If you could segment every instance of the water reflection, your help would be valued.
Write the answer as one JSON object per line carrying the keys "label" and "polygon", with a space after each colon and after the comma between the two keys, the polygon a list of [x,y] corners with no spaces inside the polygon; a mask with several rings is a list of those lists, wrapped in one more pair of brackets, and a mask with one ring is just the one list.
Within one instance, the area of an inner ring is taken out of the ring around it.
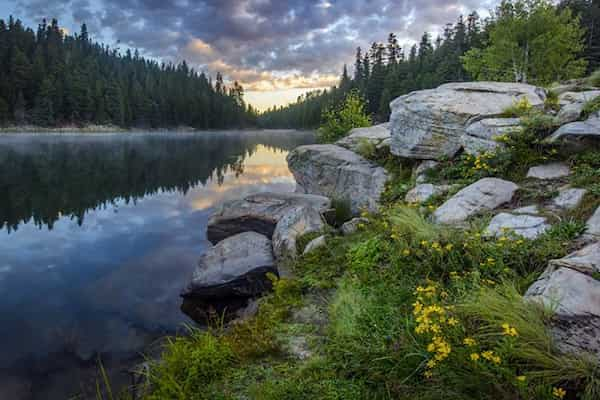
{"label": "water reflection", "polygon": [[[206,245],[206,224],[211,207],[229,198],[263,190],[292,191],[295,185],[285,163],[287,150],[312,140],[311,134],[255,132],[180,136],[152,135],[119,137],[37,138],[15,137],[0,141],[0,216],[5,226],[0,232],[0,375],[0,398],[31,399],[64,399],[86,379],[82,371],[94,369],[97,354],[119,366],[164,333],[171,332],[188,319],[179,312],[179,293]],[[27,395],[2,392],[16,386]]]}

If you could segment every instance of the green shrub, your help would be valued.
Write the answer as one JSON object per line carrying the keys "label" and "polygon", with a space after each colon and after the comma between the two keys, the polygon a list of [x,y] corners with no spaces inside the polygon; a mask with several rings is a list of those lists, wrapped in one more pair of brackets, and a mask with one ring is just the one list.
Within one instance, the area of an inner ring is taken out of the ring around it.
{"label": "green shrub", "polygon": [[365,138],[361,138],[357,145],[356,152],[365,158],[372,160],[376,159],[377,153],[377,148],[373,142]]}
{"label": "green shrub", "polygon": [[547,92],[547,96],[544,102],[544,109],[547,111],[559,111],[560,109],[560,103],[558,93],[552,90],[548,90]]}
{"label": "green shrub", "polygon": [[523,97],[516,101],[515,101],[513,105],[506,108],[502,113],[502,117],[509,118],[516,118],[525,116],[533,112],[533,107],[529,101],[527,97]]}
{"label": "green shrub", "polygon": [[600,87],[600,69],[599,69],[595,71],[586,79],[586,82],[588,85],[596,87]]}
{"label": "green shrub", "polygon": [[318,132],[318,138],[320,142],[325,143],[333,142],[343,137],[353,128],[366,127],[371,126],[371,118],[367,115],[365,102],[357,90],[353,90],[347,94],[342,104],[337,108],[329,108],[324,111],[322,119],[323,123]]}
{"label": "green shrub", "polygon": [[593,115],[592,114],[596,113],[600,111],[600,95],[592,100],[586,103],[582,111],[582,118],[586,119]]}

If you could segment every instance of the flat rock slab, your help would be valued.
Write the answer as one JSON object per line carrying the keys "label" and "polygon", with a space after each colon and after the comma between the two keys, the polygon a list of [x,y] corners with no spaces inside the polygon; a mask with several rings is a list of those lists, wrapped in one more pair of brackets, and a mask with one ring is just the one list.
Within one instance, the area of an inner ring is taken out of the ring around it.
{"label": "flat rock slab", "polygon": [[271,241],[265,236],[255,232],[245,232],[226,239],[208,249],[200,259],[191,281],[182,294],[183,297],[192,297],[204,299],[223,299],[231,297],[253,297],[269,289],[271,285],[266,275],[270,273],[277,274],[277,268],[273,254]]}
{"label": "flat rock slab", "polygon": [[390,123],[383,123],[371,127],[357,128],[351,130],[347,136],[336,142],[336,145],[343,147],[355,152],[359,150],[361,143],[366,142],[370,143],[378,149],[385,148],[385,147],[389,148],[391,140]]}
{"label": "flat rock slab", "polygon": [[287,158],[288,165],[296,180],[299,192],[326,196],[330,198],[348,202],[353,214],[358,214],[364,209],[375,213],[379,208],[380,197],[384,190],[389,176],[385,170],[355,153],[342,147],[328,144],[330,145],[315,145],[301,146],[290,152]]}
{"label": "flat rock slab", "polygon": [[590,235],[596,237],[600,237],[600,207],[598,207],[595,212],[586,223],[586,235]]}
{"label": "flat rock slab", "polygon": [[278,223],[287,214],[297,214],[309,209],[315,210],[319,213],[323,213],[331,207],[331,201],[327,197],[294,193],[278,193],[264,192],[225,202],[212,213],[209,220],[207,230],[207,237],[210,242],[215,244],[224,239],[243,232],[253,231],[264,235],[271,239]]}
{"label": "flat rock slab", "polygon": [[552,163],[544,165],[536,166],[530,168],[527,174],[527,178],[530,178],[544,180],[559,179],[570,175],[571,171],[568,165],[563,163]]}
{"label": "flat rock slab", "polygon": [[495,209],[512,200],[516,191],[518,190],[518,186],[512,182],[496,178],[484,178],[468,186],[457,193],[438,208],[433,215],[436,222],[445,224],[460,223],[466,220],[470,217],[483,211],[487,211]]}
{"label": "flat rock slab", "polygon": [[569,123],[562,126],[544,141],[551,143],[559,141],[568,138],[585,138],[600,139],[600,116],[595,115],[584,121],[581,121]]}
{"label": "flat rock slab", "polygon": [[515,104],[519,99],[526,98],[533,107],[542,108],[546,96],[543,89],[526,84],[491,82],[446,83],[435,89],[418,91],[397,98],[390,104],[391,112],[390,121],[392,138],[391,153],[402,157],[415,159],[434,160],[453,156],[463,147],[463,136],[467,135],[467,128],[472,124],[483,119],[500,117],[505,109]]}
{"label": "flat rock slab", "polygon": [[420,184],[416,186],[407,193],[405,197],[405,202],[410,203],[421,203],[425,202],[435,195],[439,195],[448,192],[452,187],[448,185],[438,185],[428,184],[424,184]]}
{"label": "flat rock slab", "polygon": [[569,268],[550,266],[542,276],[526,292],[525,298],[539,303],[554,310],[555,314],[552,327],[552,334],[559,349],[566,352],[591,354],[600,361],[600,282],[588,275]]}
{"label": "flat rock slab", "polygon": [[552,200],[552,204],[556,207],[567,210],[572,210],[577,208],[582,202],[584,198],[588,191],[584,189],[572,188],[567,188],[559,191],[559,195]]}
{"label": "flat rock slab", "polygon": [[590,275],[600,272],[600,242],[596,242],[585,247],[560,259],[550,261],[549,266],[556,269],[561,268],[568,268]]}
{"label": "flat rock slab", "polygon": [[600,90],[590,90],[592,91],[572,92],[568,92],[564,93],[559,96],[559,101],[561,108],[557,116],[558,121],[561,125],[576,121],[580,118],[584,107],[586,103],[600,96]]}
{"label": "flat rock slab", "polygon": [[535,239],[551,227],[547,222],[546,218],[537,216],[527,215],[515,215],[507,213],[500,213],[493,218],[486,230],[488,234],[496,236],[502,236],[510,232],[528,239]]}

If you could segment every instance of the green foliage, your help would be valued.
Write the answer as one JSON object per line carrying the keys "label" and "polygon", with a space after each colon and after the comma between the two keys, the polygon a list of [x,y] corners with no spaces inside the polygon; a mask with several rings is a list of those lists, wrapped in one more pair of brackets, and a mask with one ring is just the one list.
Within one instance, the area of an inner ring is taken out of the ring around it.
{"label": "green foliage", "polygon": [[582,118],[585,119],[589,118],[591,116],[595,113],[596,113],[600,112],[600,95],[592,100],[586,103],[582,111]]}
{"label": "green foliage", "polygon": [[558,93],[552,90],[548,90],[546,98],[544,102],[544,110],[547,111],[552,111],[556,112],[560,110],[560,103]]}
{"label": "green foliage", "polygon": [[349,199],[343,198],[333,198],[331,202],[331,207],[334,211],[333,218],[334,219],[328,222],[335,227],[340,227],[344,223],[348,221],[352,218],[352,214],[351,203]]}
{"label": "green foliage", "polygon": [[357,145],[356,152],[365,158],[372,160],[376,158],[377,154],[377,149],[375,144],[371,141],[365,138],[361,138]]}
{"label": "green foliage", "polygon": [[515,102],[512,106],[508,107],[504,110],[503,109],[502,117],[509,118],[516,118],[525,116],[530,114],[533,110],[533,108],[527,97],[523,97]]}
{"label": "green foliage", "polygon": [[586,83],[591,86],[596,87],[600,87],[600,69],[596,69],[586,80]]}
{"label": "green foliage", "polygon": [[351,91],[346,96],[340,107],[335,107],[327,109],[324,113],[323,118],[323,123],[318,132],[318,137],[320,142],[327,143],[333,142],[343,137],[354,128],[367,127],[371,125],[371,120],[366,111],[365,102],[357,91]]}
{"label": "green foliage", "polygon": [[548,0],[506,0],[496,10],[489,32],[489,42],[487,47],[471,49],[462,59],[466,70],[478,80],[491,80],[538,83],[543,84],[582,76],[585,72],[586,60],[578,58],[584,47],[583,41],[584,31],[570,9],[559,10]]}

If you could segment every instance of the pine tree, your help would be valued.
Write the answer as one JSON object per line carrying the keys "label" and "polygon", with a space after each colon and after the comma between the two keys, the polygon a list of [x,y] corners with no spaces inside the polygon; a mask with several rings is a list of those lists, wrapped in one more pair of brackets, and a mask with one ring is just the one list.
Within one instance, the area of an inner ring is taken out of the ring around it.
{"label": "pine tree", "polygon": [[19,91],[17,97],[14,107],[14,119],[17,124],[21,125],[25,123],[27,118],[26,107],[25,99],[22,91]]}
{"label": "pine tree", "polygon": [[52,83],[48,77],[43,82],[39,91],[36,97],[34,107],[32,111],[32,122],[37,125],[42,126],[51,126],[55,123],[54,115],[54,111],[52,102],[52,98],[54,89]]}

